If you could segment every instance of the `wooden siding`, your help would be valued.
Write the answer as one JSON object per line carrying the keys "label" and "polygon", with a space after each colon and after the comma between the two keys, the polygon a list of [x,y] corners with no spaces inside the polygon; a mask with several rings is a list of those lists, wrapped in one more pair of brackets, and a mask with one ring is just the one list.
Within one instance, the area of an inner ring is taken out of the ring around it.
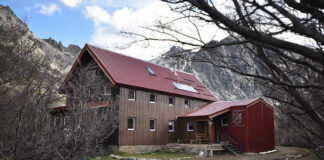
{"label": "wooden siding", "polygon": [[[168,132],[168,122],[171,120],[176,120],[177,116],[187,113],[196,109],[206,104],[206,102],[195,100],[190,99],[190,107],[186,108],[184,104],[185,98],[181,97],[175,97],[174,106],[169,106],[169,95],[166,95],[157,93],[157,103],[150,103],[150,92],[136,90],[136,100],[134,101],[128,100],[128,93],[129,89],[121,87],[120,90],[119,115],[119,145],[161,145],[177,141],[176,136],[177,138],[178,127],[175,122],[174,132]],[[128,130],[127,125],[128,121],[128,117],[136,117],[135,130]],[[156,119],[156,131],[149,131],[149,121],[150,117]]]}
{"label": "wooden siding", "polygon": [[[193,143],[189,141],[192,140],[196,140],[197,136],[196,138],[198,127],[197,122],[205,122],[205,129],[206,129],[205,133],[205,137],[207,138],[209,137],[208,128],[208,123],[209,119],[202,119],[196,118],[198,119],[193,118],[191,119],[181,119],[176,123],[178,123],[178,127],[180,131],[178,134],[179,142],[182,143]],[[188,122],[193,122],[194,126],[194,130],[192,131],[188,131],[187,126]]]}

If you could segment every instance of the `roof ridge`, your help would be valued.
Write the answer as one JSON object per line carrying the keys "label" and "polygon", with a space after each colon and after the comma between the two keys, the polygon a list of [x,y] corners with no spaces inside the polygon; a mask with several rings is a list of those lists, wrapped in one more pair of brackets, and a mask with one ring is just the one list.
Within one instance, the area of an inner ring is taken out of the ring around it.
{"label": "roof ridge", "polygon": [[256,100],[262,97],[254,97],[256,98],[252,98],[242,99],[236,100],[222,101],[216,101],[219,102],[229,102],[238,101],[247,100],[251,100],[255,99]]}
{"label": "roof ridge", "polygon": [[[108,49],[103,48],[92,44],[87,43],[85,44],[91,47],[94,47],[104,50],[111,52],[111,53],[120,55],[125,57],[134,59],[144,62],[148,63],[161,67],[168,69],[171,69],[172,71],[172,68],[168,67],[158,64],[148,61],[143,60],[138,58],[129,56],[121,53],[115,52],[117,51],[112,51]],[[177,72],[180,72],[191,75],[195,75],[194,74],[180,70],[177,70]]]}

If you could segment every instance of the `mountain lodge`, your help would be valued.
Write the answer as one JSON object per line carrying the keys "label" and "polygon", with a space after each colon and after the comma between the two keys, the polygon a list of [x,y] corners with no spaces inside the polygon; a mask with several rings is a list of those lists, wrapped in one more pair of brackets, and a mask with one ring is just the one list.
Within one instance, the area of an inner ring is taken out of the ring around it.
{"label": "mountain lodge", "polygon": [[[274,135],[274,109],[261,98],[230,101],[220,101],[192,74],[172,69],[152,63],[133,58],[97,47],[86,43],[65,79],[64,83],[69,81],[74,71],[77,67],[82,67],[92,62],[96,64],[106,77],[108,85],[118,89],[113,94],[118,97],[118,128],[110,138],[109,145],[114,146],[120,151],[146,151],[156,149],[169,143],[210,144],[219,143],[232,145],[242,152],[251,152],[255,153],[269,151],[274,149],[275,142]],[[102,103],[106,107],[110,106],[106,103]],[[68,99],[65,105],[69,105]],[[70,93],[65,93],[68,97]]]}

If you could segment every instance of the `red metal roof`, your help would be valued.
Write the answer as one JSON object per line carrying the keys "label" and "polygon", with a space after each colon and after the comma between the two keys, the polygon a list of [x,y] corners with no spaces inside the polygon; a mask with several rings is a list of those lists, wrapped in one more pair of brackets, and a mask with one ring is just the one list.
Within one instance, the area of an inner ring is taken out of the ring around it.
{"label": "red metal roof", "polygon": [[180,116],[180,118],[187,118],[202,117],[206,117],[206,118],[215,116],[226,112],[230,110],[231,107],[238,106],[245,106],[250,104],[258,100],[262,100],[262,98],[254,98],[252,99],[237,100],[231,101],[223,101],[213,102],[199,108],[198,109]]}
{"label": "red metal roof", "polygon": [[[96,60],[99,65],[104,71],[113,84],[120,86],[132,87],[137,88],[144,89],[182,96],[187,97],[209,101],[217,101],[214,95],[192,74],[180,71],[176,71],[176,76],[173,72],[172,69],[152,63],[141,60],[120,54],[88,44],[86,44],[80,54],[84,53],[85,49],[88,50],[92,57]],[[172,82],[174,82],[186,85],[192,86],[198,93],[191,92],[178,89],[174,86]],[[155,72],[156,76],[150,75],[146,67],[150,68]],[[70,74],[77,64],[75,63],[66,78],[65,81],[67,80]],[[78,58],[81,58],[81,54]]]}

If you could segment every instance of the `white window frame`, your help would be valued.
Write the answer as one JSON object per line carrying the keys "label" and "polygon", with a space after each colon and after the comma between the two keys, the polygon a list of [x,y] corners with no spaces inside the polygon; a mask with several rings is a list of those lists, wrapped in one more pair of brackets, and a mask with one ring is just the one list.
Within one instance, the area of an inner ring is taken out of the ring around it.
{"label": "white window frame", "polygon": [[172,130],[168,129],[170,133],[171,132],[174,132],[174,120],[170,120],[168,124],[168,128],[169,127],[171,122]]}
{"label": "white window frame", "polygon": [[[190,108],[190,99],[185,99],[184,102],[186,108]],[[188,100],[188,105],[186,105],[186,100]]]}
{"label": "white window frame", "polygon": [[71,116],[64,116],[63,121],[63,125],[66,126],[66,121],[70,120],[71,118]]}
{"label": "white window frame", "polygon": [[[152,118],[150,118],[149,123],[150,124],[149,128],[150,126],[149,131],[156,131],[156,119]],[[152,119],[154,122],[154,129],[151,129],[151,123]]]}
{"label": "white window frame", "polygon": [[[221,119],[221,125],[224,126],[228,126],[229,124],[229,118],[228,117],[224,117],[224,115]],[[227,118],[227,123],[224,123],[224,118]]]}
{"label": "white window frame", "polygon": [[[128,100],[135,101],[136,97],[136,90],[130,89],[128,92]],[[130,91],[135,91],[133,92],[134,94],[134,99],[129,98]]]}
{"label": "white window frame", "polygon": [[[168,100],[169,100],[168,104],[169,102],[169,106],[174,106],[175,102],[175,97],[171,97],[171,95]],[[173,100],[173,102],[174,103],[170,104],[170,98],[174,99]]]}
{"label": "white window frame", "polygon": [[187,123],[187,131],[190,132],[194,131],[194,130],[195,129],[190,130],[192,129],[189,129],[189,123],[192,123],[193,127],[194,128],[194,122],[192,121],[188,122]]}
{"label": "white window frame", "polygon": [[109,92],[107,92],[107,87],[111,87],[109,85],[105,85],[104,88],[104,95],[108,96],[112,94]]}
{"label": "white window frame", "polygon": [[88,88],[88,94],[91,95],[91,88]]}
{"label": "white window frame", "polygon": [[136,124],[135,126],[136,121],[136,118],[134,117],[128,117],[127,122],[127,127],[129,127],[129,126],[128,122],[129,124],[129,119],[132,119],[133,121],[133,128],[128,128],[128,130],[135,130]]}
{"label": "white window frame", "polygon": [[[150,93],[150,95],[149,100],[150,98],[150,103],[156,103],[157,101],[157,94],[155,93]],[[151,101],[151,95],[155,95],[154,100],[156,101]]]}

